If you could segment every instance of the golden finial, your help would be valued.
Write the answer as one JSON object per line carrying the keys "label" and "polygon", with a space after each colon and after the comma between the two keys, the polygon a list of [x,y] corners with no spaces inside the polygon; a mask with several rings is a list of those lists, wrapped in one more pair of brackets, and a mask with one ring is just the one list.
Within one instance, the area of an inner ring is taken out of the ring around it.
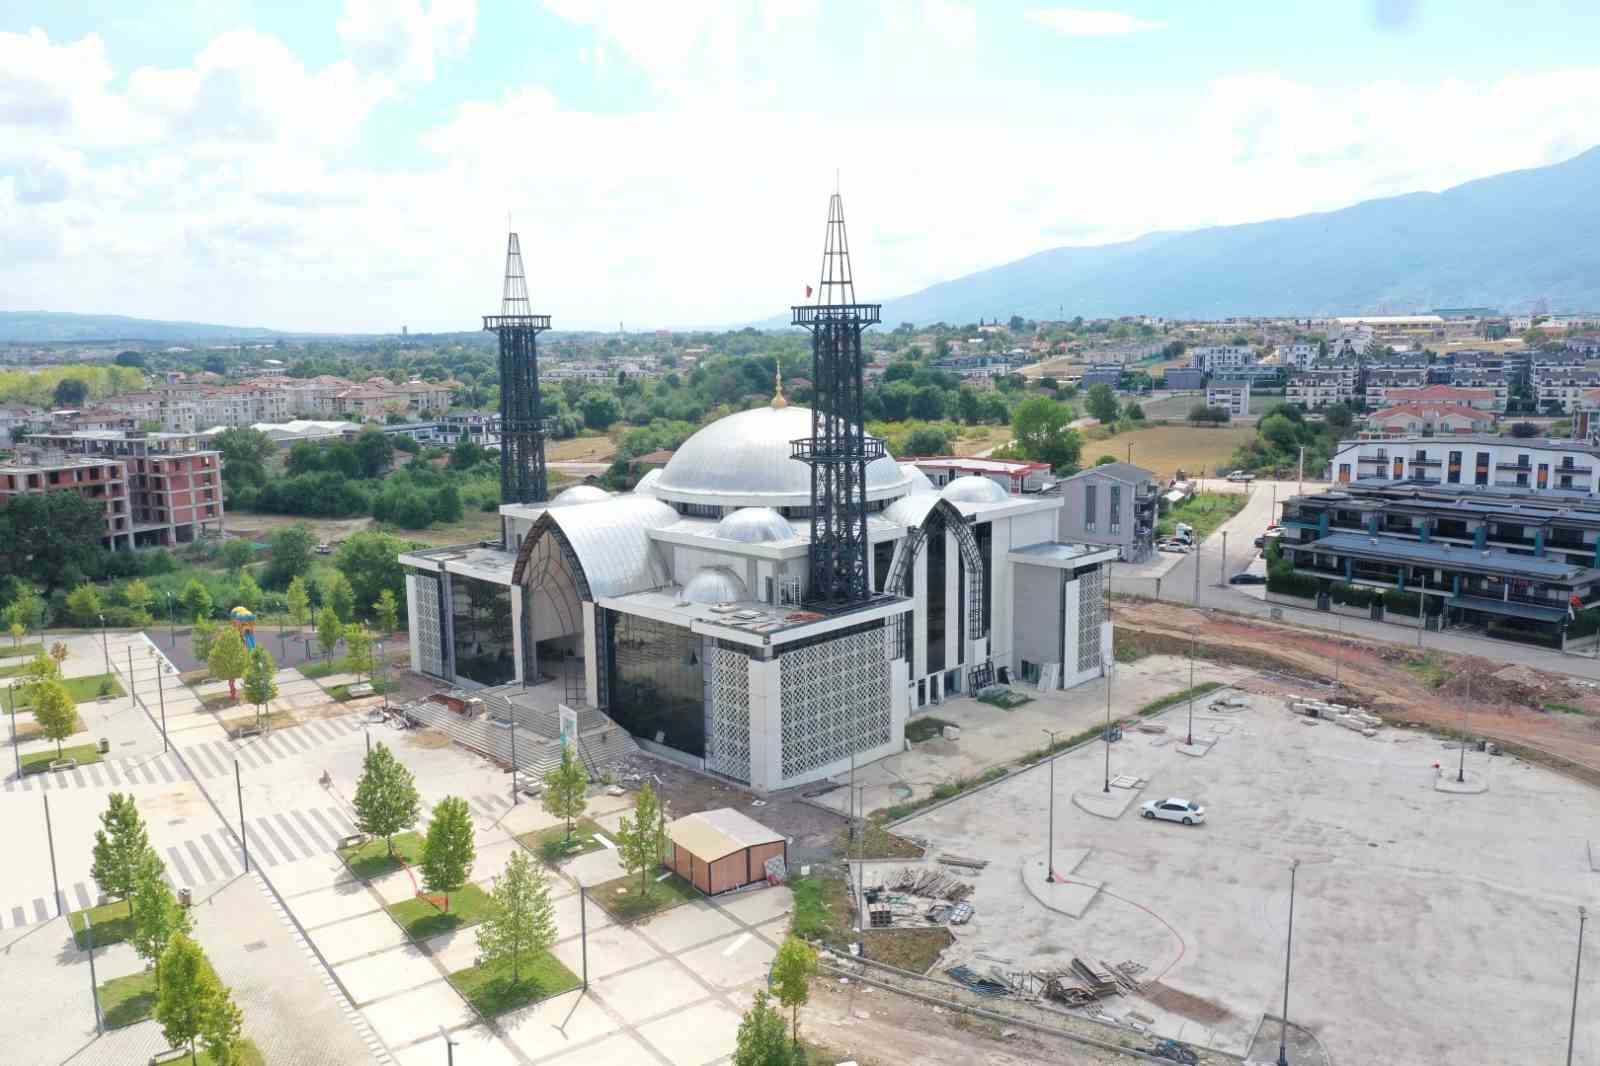
{"label": "golden finial", "polygon": [[781,365],[775,362],[775,390],[773,398],[771,402],[771,407],[775,409],[787,408],[788,403],[782,392]]}

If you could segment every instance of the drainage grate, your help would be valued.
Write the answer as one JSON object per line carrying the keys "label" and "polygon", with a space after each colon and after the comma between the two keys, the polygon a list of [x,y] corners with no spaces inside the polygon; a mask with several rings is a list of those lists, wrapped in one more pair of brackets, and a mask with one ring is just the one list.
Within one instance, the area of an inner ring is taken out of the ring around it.
{"label": "drainage grate", "polygon": [[244,950],[251,952],[259,951],[266,949],[267,945],[266,941],[262,940],[258,940],[244,945]]}

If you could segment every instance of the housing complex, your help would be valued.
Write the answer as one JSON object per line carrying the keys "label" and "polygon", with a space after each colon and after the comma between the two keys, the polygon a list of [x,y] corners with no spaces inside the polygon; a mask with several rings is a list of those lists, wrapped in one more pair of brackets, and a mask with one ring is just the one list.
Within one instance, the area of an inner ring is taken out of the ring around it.
{"label": "housing complex", "polygon": [[204,437],[191,433],[78,431],[58,434],[36,434],[30,438],[30,445],[48,452],[102,462],[110,461],[121,464],[127,497],[128,522],[125,539],[113,536],[108,547],[157,547],[189,543],[205,535],[221,535],[224,510],[221,482],[221,455]]}
{"label": "housing complex", "polygon": [[30,448],[0,464],[0,507],[18,497],[55,492],[72,492],[101,505],[104,516],[103,545],[112,548],[133,546],[128,483],[125,463],[119,460],[68,454],[56,449]]}

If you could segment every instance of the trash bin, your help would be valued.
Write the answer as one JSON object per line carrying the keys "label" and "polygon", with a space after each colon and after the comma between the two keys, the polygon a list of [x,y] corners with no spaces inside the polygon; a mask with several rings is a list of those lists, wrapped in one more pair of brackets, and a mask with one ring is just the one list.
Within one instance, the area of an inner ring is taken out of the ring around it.
{"label": "trash bin", "polygon": [[110,750],[110,743],[108,738],[103,737],[98,740],[97,749],[100,754],[107,754]]}
{"label": "trash bin", "polygon": [[192,906],[192,891],[189,887],[185,886],[178,889],[178,901],[181,907],[188,908]]}

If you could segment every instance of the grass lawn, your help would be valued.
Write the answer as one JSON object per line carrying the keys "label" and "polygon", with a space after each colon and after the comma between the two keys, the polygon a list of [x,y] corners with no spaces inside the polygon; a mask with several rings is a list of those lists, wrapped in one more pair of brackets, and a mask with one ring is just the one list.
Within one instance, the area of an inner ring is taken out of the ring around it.
{"label": "grass lawn", "polygon": [[[239,1066],[267,1066],[265,1058],[259,1048],[247,1037],[243,1042],[242,1053],[239,1059]],[[216,1066],[214,1059],[203,1050],[197,1049],[197,1054],[195,1060],[195,1066]],[[174,1066],[185,1066],[188,1062],[187,1058],[174,1061]]]}
{"label": "grass lawn", "polygon": [[[399,869],[402,863],[390,856],[384,839],[376,838],[361,845],[341,849],[337,852],[354,876],[362,880],[369,880]],[[420,835],[414,832],[405,832],[393,838],[394,851],[414,867],[420,861],[423,841]]]}
{"label": "grass lawn", "polygon": [[1226,686],[1217,682],[1205,682],[1188,689],[1184,689],[1145,704],[1134,713],[1138,716],[1146,717],[1172,706],[1188,702],[1191,698],[1197,701],[1202,697]]}
{"label": "grass lawn", "polygon": [[1223,523],[1244,508],[1248,498],[1247,493],[1204,493],[1198,494],[1172,507],[1158,522],[1156,533],[1158,537],[1173,536],[1177,522],[1184,522],[1193,526],[1195,541],[1203,541]]}
{"label": "grass lawn", "polygon": [[93,942],[97,948],[125,941],[131,936],[133,929],[130,906],[127,901],[116,901],[92,909],[69,912],[69,925],[73,932],[77,946],[81,949],[87,949],[88,943],[85,927],[85,913],[93,919]]}
{"label": "grass lawn", "polygon": [[[21,756],[22,776],[48,772],[50,763],[58,758],[56,750],[52,748],[48,750]],[[63,747],[60,758],[74,758],[79,766],[100,762],[102,757],[94,744]]]}
{"label": "grass lawn", "polygon": [[414,941],[420,942],[443,933],[477,924],[494,908],[493,899],[478,886],[470,883],[460,890],[448,895],[448,911],[441,910],[428,899],[413,898],[387,906],[387,910]]}
{"label": "grass lawn", "polygon": [[346,661],[343,656],[335,658],[300,664],[295,667],[303,676],[309,679],[319,679],[336,673],[351,672],[346,665]]}
{"label": "grass lawn", "polygon": [[914,973],[925,974],[938,958],[941,952],[954,941],[953,935],[946,928],[907,928],[863,932],[861,939],[863,953],[868,959]]}
{"label": "grass lawn", "polygon": [[907,723],[905,729],[905,736],[907,740],[913,743],[921,742],[941,735],[943,727],[955,724],[931,715],[922,715],[911,718]]}
{"label": "grass lawn", "polygon": [[1005,776],[1008,770],[1002,766],[995,766],[975,776],[957,778],[937,785],[929,796],[869,812],[869,818],[882,822],[896,821],[916,811],[951,798]]}
{"label": "grass lawn", "polygon": [[[19,717],[16,721],[15,736],[18,741],[26,741],[42,736],[42,731],[37,721],[30,716],[26,719]],[[80,716],[75,716],[73,728],[74,733],[86,731],[86,726]]]}
{"label": "grass lawn", "polygon": [[640,877],[636,872],[589,888],[589,898],[601,906],[619,922],[634,922],[698,898],[702,895],[687,881],[673,873],[657,883],[658,871],[646,875],[649,880],[649,895],[644,897],[640,892]]}
{"label": "grass lawn", "polygon": [[804,939],[831,945],[842,945],[853,939],[851,889],[842,865],[814,866],[811,876],[791,878],[790,885],[794,905],[791,917],[791,933]]}
{"label": "grass lawn", "polygon": [[[262,723],[267,729],[285,728],[298,724],[298,720],[292,713],[285,711],[269,712]],[[253,713],[222,720],[221,724],[225,730],[231,734],[242,728],[255,728],[258,723],[257,715]]]}
{"label": "grass lawn", "polygon": [[604,847],[594,836],[604,831],[595,822],[587,818],[578,818],[573,824],[571,839],[567,840],[565,823],[520,835],[517,839],[523,846],[536,853],[547,863],[554,865],[566,859],[600,850]]}
{"label": "grass lawn", "polygon": [[201,697],[199,702],[207,711],[214,712],[233,707],[240,706],[240,699],[236,696],[230,697],[226,691]]}
{"label": "grass lawn", "polygon": [[[1129,459],[1128,445],[1132,444],[1131,461],[1162,479],[1173,476],[1179,468],[1192,476],[1212,476],[1219,470],[1229,469],[1234,450],[1255,439],[1255,424],[1228,425],[1214,428],[1201,428],[1183,424],[1172,424],[1127,431],[1101,440],[1085,440],[1079,461],[1084,468],[1092,466],[1101,455],[1110,455],[1120,461]],[[1195,401],[1190,399],[1185,406],[1184,414]]]}
{"label": "grass lawn", "polygon": [[581,984],[580,979],[551,954],[545,952],[521,960],[518,969],[518,981],[512,982],[512,966],[507,962],[472,967],[449,974],[447,979],[484,1017],[489,1018],[576,988]]}
{"label": "grass lawn", "polygon": [[[26,643],[16,647],[6,646],[0,646],[0,659],[28,657],[30,659],[45,650],[43,643]],[[0,672],[0,676],[10,676],[9,673]],[[8,667],[8,671],[12,669]]]}
{"label": "grass lawn", "polygon": [[[328,690],[328,694],[337,701],[344,702],[357,698],[366,698],[366,696],[355,696],[350,693],[351,685],[341,684]],[[365,695],[380,695],[392,690],[392,684],[387,680],[381,680],[376,682],[366,682],[372,685],[372,692]]]}
{"label": "grass lawn", "polygon": [[[75,702],[80,703],[98,699],[102,694],[102,685],[109,680],[110,687],[106,694],[113,697],[124,695],[124,690],[118,681],[108,673],[90,676],[64,679],[63,684]],[[29,697],[20,689],[16,695],[16,708],[19,712],[32,705]],[[11,708],[8,695],[6,706],[7,712]]]}
{"label": "grass lawn", "polygon": [[99,986],[100,1003],[106,1027],[110,1029],[121,1028],[144,1020],[152,1016],[156,998],[156,984],[154,969],[106,981]]}
{"label": "grass lawn", "polygon": [[921,859],[926,851],[922,846],[895,834],[867,818],[864,824],[864,836],[858,841],[850,841],[848,827],[840,829],[833,842],[833,847],[835,854],[852,858],[877,859]]}

